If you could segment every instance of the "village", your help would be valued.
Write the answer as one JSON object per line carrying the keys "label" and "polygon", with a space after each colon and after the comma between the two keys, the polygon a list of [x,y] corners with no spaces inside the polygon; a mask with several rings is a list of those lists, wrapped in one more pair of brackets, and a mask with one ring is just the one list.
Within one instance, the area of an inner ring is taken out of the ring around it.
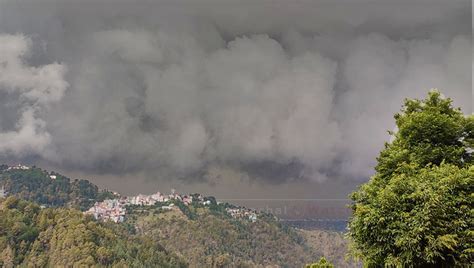
{"label": "village", "polygon": [[[123,222],[125,219],[127,211],[126,206],[154,206],[158,205],[163,210],[176,210],[180,209],[173,203],[177,201],[182,203],[187,206],[194,204],[199,204],[205,206],[211,205],[211,200],[207,199],[200,194],[184,195],[179,194],[173,189],[170,194],[163,194],[159,192],[149,195],[140,194],[136,196],[120,197],[116,199],[109,199],[102,202],[96,202],[88,211],[84,212],[87,215],[92,215],[95,219],[105,221],[112,221],[116,223]],[[256,222],[257,218],[256,212],[250,209],[237,207],[235,208],[226,208],[226,212],[233,218],[238,219],[246,219],[252,222]],[[118,197],[119,193],[114,192]]]}
{"label": "village", "polygon": [[8,171],[13,170],[29,170],[30,168],[30,167],[20,164],[18,164],[13,166],[9,166],[5,169]]}
{"label": "village", "polygon": [[159,192],[149,195],[140,194],[136,196],[125,196],[121,197],[117,192],[113,193],[120,198],[104,200],[103,202],[96,202],[89,210],[83,213],[89,215],[93,215],[95,219],[105,221],[109,220],[117,223],[125,220],[127,206],[153,206],[159,203],[164,203],[159,207],[164,210],[171,210],[175,208],[173,201],[180,201],[189,206],[193,202],[200,202],[204,205],[209,205],[211,201],[206,200],[200,195],[195,195],[195,198],[189,195],[181,195],[172,190],[172,193],[168,195],[162,194]]}
{"label": "village", "polygon": [[[173,188],[170,194],[163,194],[159,192],[149,195],[139,194],[135,196],[123,196],[116,192],[112,192],[116,198],[112,199],[108,199],[101,202],[97,202],[83,214],[92,215],[95,219],[103,221],[111,221],[117,223],[125,221],[128,206],[157,206],[164,211],[179,210],[178,206],[174,205],[178,202],[180,202],[186,206],[196,205],[201,206],[210,206],[213,202],[217,205],[222,205],[214,199],[205,197],[200,194],[190,194],[186,195],[178,194]],[[257,219],[257,214],[255,210],[242,207],[226,207],[225,210],[228,215],[236,219],[244,219],[255,223]],[[4,166],[6,171],[29,170],[30,167],[20,164],[12,166]],[[9,194],[3,186],[0,189],[0,199],[5,197]],[[54,173],[49,173],[48,171],[47,176],[52,180],[56,180],[58,176]]]}

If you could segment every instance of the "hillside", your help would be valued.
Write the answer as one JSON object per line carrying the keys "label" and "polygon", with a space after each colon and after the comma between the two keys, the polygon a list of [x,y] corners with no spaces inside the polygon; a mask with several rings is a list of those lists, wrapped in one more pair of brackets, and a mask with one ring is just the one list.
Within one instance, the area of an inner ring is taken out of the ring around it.
{"label": "hillside", "polygon": [[310,230],[298,229],[298,233],[305,239],[305,244],[310,247],[310,249],[321,254],[327,259],[331,261],[336,267],[362,267],[359,265],[352,260],[347,258],[348,244],[347,240],[342,233],[313,229]]}
{"label": "hillside", "polygon": [[89,267],[93,266],[134,267],[186,267],[185,261],[173,254],[168,252],[161,246],[143,236],[131,236],[122,226],[97,222],[90,217],[86,217],[79,211],[75,209],[57,208],[50,208],[42,209],[36,204],[13,197],[5,199],[0,199],[0,267],[26,266],[31,267],[56,267],[60,266]]}
{"label": "hillside", "polygon": [[186,258],[191,267],[227,267],[231,264],[235,267],[251,267],[273,265],[278,265],[282,267],[303,267],[303,265],[322,256],[318,250],[311,249],[306,245],[302,236],[293,229],[282,226],[273,216],[266,214],[259,214],[257,221],[253,222],[249,220],[232,218],[217,208],[199,207],[191,207],[193,217],[186,216],[179,208],[168,211],[159,211],[152,209],[142,210],[138,213],[134,213],[124,222],[136,225],[138,233],[151,238],[158,243],[163,245],[166,249]]}
{"label": "hillside", "polygon": [[[87,265],[108,266],[120,265],[133,266],[164,267],[301,267],[324,256],[336,264],[346,265],[343,259],[346,245],[341,235],[320,230],[319,236],[284,225],[270,214],[253,211],[226,203],[219,203],[212,197],[204,197],[198,194],[188,195],[141,195],[134,197],[118,197],[109,192],[102,192],[92,183],[82,180],[72,180],[59,174],[46,172],[38,168],[20,169],[8,169],[4,167],[0,174],[0,187],[4,186],[11,196],[3,200],[0,215],[0,251],[3,264],[33,264],[40,267],[74,263]],[[123,212],[123,219],[113,222],[111,217],[97,217],[103,206],[109,205]],[[150,197],[162,198],[158,202]],[[79,211],[89,209],[85,214]],[[39,205],[25,200],[35,201]],[[102,202],[106,198],[113,198]]]}
{"label": "hillside", "polygon": [[5,165],[0,165],[0,187],[3,186],[8,193],[16,196],[22,199],[32,201],[42,205],[54,207],[70,207],[82,210],[86,210],[95,203],[114,196],[111,192],[105,191],[100,191],[97,186],[86,180],[78,179],[73,180],[60,174],[53,172],[48,172],[36,167],[31,167],[19,166],[9,167]]}

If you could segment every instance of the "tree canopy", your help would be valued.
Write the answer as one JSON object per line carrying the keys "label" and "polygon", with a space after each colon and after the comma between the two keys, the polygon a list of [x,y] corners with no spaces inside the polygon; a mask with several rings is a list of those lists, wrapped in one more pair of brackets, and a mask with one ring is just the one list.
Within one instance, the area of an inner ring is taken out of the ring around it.
{"label": "tree canopy", "polygon": [[394,139],[387,143],[377,159],[376,173],[370,180],[351,195],[353,215],[349,224],[349,236],[352,242],[352,255],[361,259],[366,267],[391,266],[395,267],[444,266],[464,266],[473,264],[474,242],[473,206],[474,170],[472,153],[474,146],[474,116],[464,116],[461,110],[452,106],[452,100],[443,97],[439,91],[431,91],[425,100],[407,99],[400,113],[394,115],[398,131],[391,133]]}
{"label": "tree canopy", "polygon": [[334,265],[329,262],[323,257],[321,257],[318,263],[307,264],[305,268],[334,268]]}
{"label": "tree canopy", "polygon": [[[0,166],[0,186],[4,186],[8,193],[17,197],[51,207],[58,207],[65,206],[79,209],[86,210],[96,202],[109,198],[113,198],[114,194],[108,191],[100,190],[98,187],[87,180],[79,179],[71,179],[58,173],[50,173],[39,168],[33,167],[27,170],[8,170],[6,166]],[[49,176],[55,175],[54,180]]]}
{"label": "tree canopy", "polygon": [[40,209],[39,205],[13,197],[0,200],[0,267],[14,267],[18,266],[31,267],[127,267],[186,267],[187,265],[180,257],[168,252],[160,245],[145,237],[129,235],[122,225],[101,223],[94,220],[75,209],[61,208],[54,208]]}
{"label": "tree canopy", "polygon": [[[196,200],[202,198],[210,203],[193,202],[187,206],[181,200],[171,200],[148,206],[128,205],[125,221],[121,223],[103,222],[84,215],[77,209],[87,210],[94,202],[109,198],[116,198],[113,193],[99,190],[97,186],[85,180],[70,179],[55,172],[48,172],[35,167],[28,169],[9,169],[7,165],[0,166],[0,186],[5,186],[9,197],[5,199],[0,198],[0,267],[32,266],[37,267],[63,266],[126,267],[253,267],[261,265],[280,265],[284,267],[301,266],[322,255],[321,247],[314,247],[304,239],[307,235],[293,229],[278,221],[272,214],[258,213],[258,220],[254,222],[245,217],[241,218],[233,218],[225,209],[238,207],[225,203],[218,203],[214,197],[203,197],[199,194],[193,194]],[[346,244],[337,244],[334,246],[341,249],[326,256],[336,263],[341,263]],[[325,244],[333,243],[332,236],[318,238]],[[174,205],[173,209],[163,209],[162,205]]]}

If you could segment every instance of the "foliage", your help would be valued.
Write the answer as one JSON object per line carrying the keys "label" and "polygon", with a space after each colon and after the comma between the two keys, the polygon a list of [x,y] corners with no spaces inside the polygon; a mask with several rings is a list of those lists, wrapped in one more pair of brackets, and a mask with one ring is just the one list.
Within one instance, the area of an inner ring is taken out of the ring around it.
{"label": "foliage", "polygon": [[85,217],[80,211],[74,209],[56,208],[41,209],[38,205],[12,197],[9,197],[0,204],[0,266],[57,267],[108,266],[131,267],[186,267],[185,263],[178,257],[165,251],[162,247],[151,240],[144,237],[131,236],[121,225],[99,223],[89,217]]}
{"label": "foliage", "polygon": [[334,265],[330,263],[323,257],[321,257],[319,261],[320,262],[309,264],[306,265],[306,268],[334,268]]}
{"label": "foliage", "polygon": [[349,241],[345,238],[345,234],[337,232],[315,229],[299,229],[298,232],[304,237],[305,241],[305,245],[308,245],[312,251],[320,253],[318,256],[323,256],[329,261],[336,267],[343,267],[352,268],[361,267],[360,263],[355,262],[352,260],[347,258],[347,254]]}
{"label": "foliage", "polygon": [[464,116],[459,109],[452,108],[451,99],[443,99],[438,91],[432,91],[425,100],[406,100],[401,113],[395,115],[398,132],[393,134],[395,138],[392,143],[387,143],[379,156],[375,175],[357,191],[351,194],[353,215],[349,225],[349,236],[352,241],[352,254],[364,261],[364,265],[368,267],[390,266],[403,267],[431,266],[435,267],[452,266],[467,266],[473,263],[474,242],[473,210],[474,170],[472,153],[474,133],[472,116]]}
{"label": "foliage", "polygon": [[86,180],[72,180],[64,176],[57,173],[50,174],[55,175],[57,179],[51,179],[49,173],[38,168],[32,168],[28,170],[6,170],[0,171],[0,185],[3,185],[9,193],[26,200],[29,200],[44,205],[55,207],[64,206],[68,206],[80,209],[85,210],[92,206],[95,202],[114,197],[113,193],[106,191],[100,191],[97,186]]}
{"label": "foliage", "polygon": [[[309,247],[300,232],[282,224],[273,215],[266,213],[258,213],[258,222],[252,222],[246,219],[233,218],[227,213],[226,208],[238,208],[230,204],[219,203],[212,197],[203,197],[207,204],[194,200],[189,206],[178,200],[159,202],[153,206],[127,205],[127,220],[119,224],[108,222],[102,223],[85,216],[75,208],[87,209],[95,201],[116,197],[109,191],[98,191],[98,187],[84,180],[72,180],[56,173],[49,173],[37,168],[26,170],[9,170],[5,167],[0,174],[0,185],[4,185],[14,195],[0,202],[0,267],[29,266],[35,267],[104,266],[133,267],[182,267],[188,265],[195,267],[249,267],[273,265],[284,267],[302,266],[306,263],[322,255],[318,249]],[[161,206],[175,204],[171,210],[163,210]],[[48,208],[21,199],[37,201]],[[57,175],[55,181],[50,178],[51,174]],[[201,195],[195,194],[196,199]]]}
{"label": "foliage", "polygon": [[230,217],[225,213],[221,213],[219,206],[225,207],[225,203],[213,206],[202,206],[198,205],[188,207],[195,215],[191,219],[178,209],[165,212],[132,214],[126,222],[133,220],[141,234],[152,239],[158,243],[164,245],[166,249],[186,257],[189,263],[196,267],[227,267],[229,263],[237,267],[254,267],[258,265],[278,265],[282,267],[289,267],[302,266],[310,260],[318,256],[316,252],[312,252],[307,248],[299,234],[293,230],[285,229],[272,217],[262,217],[256,222],[251,222],[245,219],[235,219]]}
{"label": "foliage", "polygon": [[381,179],[389,179],[393,174],[398,172],[399,167],[405,163],[412,163],[424,167],[430,164],[435,165],[440,165],[443,161],[448,164],[452,164],[460,167],[472,165],[474,160],[472,153],[469,149],[474,147],[474,116],[464,116],[460,110],[452,107],[452,100],[448,98],[444,99],[438,91],[431,91],[425,100],[415,100],[407,99],[401,112],[394,116],[398,132],[394,133],[390,132],[394,137],[393,143],[385,143],[385,148],[377,159],[378,163],[376,167],[377,177]]}
{"label": "foliage", "polygon": [[177,201],[173,203],[179,208],[182,213],[188,217],[188,219],[192,219],[191,220],[196,218],[196,213],[190,209],[190,207],[185,204],[181,201],[177,200]]}

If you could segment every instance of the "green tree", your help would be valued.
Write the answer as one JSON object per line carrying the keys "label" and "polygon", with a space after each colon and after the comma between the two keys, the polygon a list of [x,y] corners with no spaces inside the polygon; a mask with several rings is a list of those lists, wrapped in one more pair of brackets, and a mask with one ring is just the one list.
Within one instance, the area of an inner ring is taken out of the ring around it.
{"label": "green tree", "polygon": [[1,267],[10,268],[14,267],[14,253],[10,246],[8,245],[3,251],[0,256],[0,264],[3,266]]}
{"label": "green tree", "polygon": [[12,196],[0,201],[0,267],[7,267],[108,267],[117,265],[119,267],[187,267],[186,263],[179,257],[169,252],[165,251],[163,247],[157,243],[153,243],[145,237],[131,235],[126,231],[125,226],[98,222],[89,217],[84,216],[79,210],[66,208],[50,208],[42,209],[36,204]]}
{"label": "green tree", "polygon": [[398,128],[392,143],[387,143],[377,159],[376,174],[356,192],[351,195],[353,215],[349,224],[352,255],[363,260],[365,266],[370,267],[388,266],[393,267],[447,267],[472,265],[474,252],[473,211],[474,170],[472,153],[474,133],[474,116],[464,116],[459,109],[453,108],[451,99],[446,99],[437,91],[431,91],[425,100],[406,100],[401,112],[395,115],[396,124]]}
{"label": "green tree", "polygon": [[309,264],[306,265],[306,268],[334,268],[334,265],[329,262],[323,257],[321,257],[319,261],[320,262]]}
{"label": "green tree", "polygon": [[[102,201],[108,198],[115,198],[115,195],[109,191],[99,190],[97,186],[86,180],[72,180],[64,176],[54,172],[50,173],[39,168],[32,168],[28,170],[11,170],[3,169],[0,165],[0,186],[4,186],[9,194],[50,207],[57,207],[66,206],[86,210],[90,207],[97,201]],[[51,175],[56,176],[56,179],[51,179]]]}

